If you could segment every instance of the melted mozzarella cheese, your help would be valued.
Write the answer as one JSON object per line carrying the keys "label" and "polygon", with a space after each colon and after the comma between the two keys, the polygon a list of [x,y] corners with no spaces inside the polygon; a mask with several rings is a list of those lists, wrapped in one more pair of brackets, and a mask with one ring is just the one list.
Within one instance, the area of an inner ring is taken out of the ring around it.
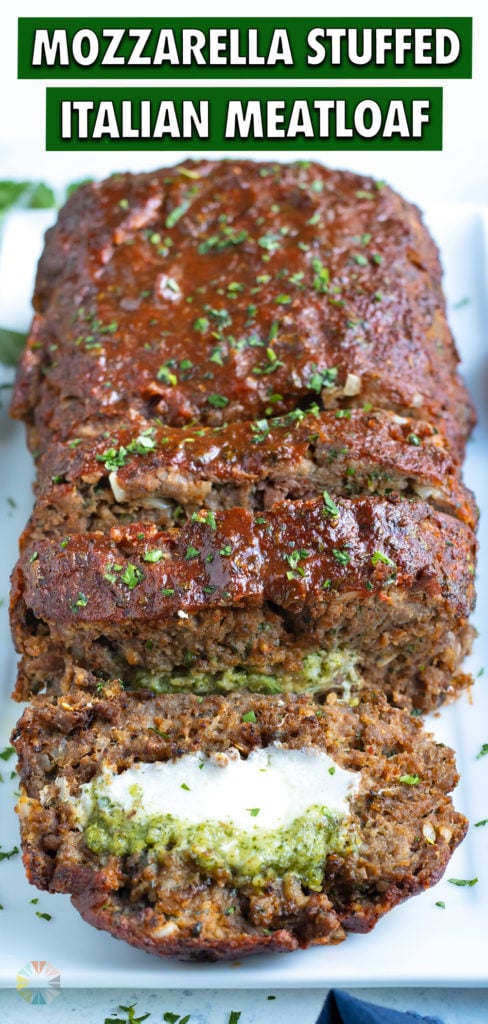
{"label": "melted mozzarella cheese", "polygon": [[229,823],[242,830],[250,831],[257,827],[269,830],[291,823],[313,806],[322,806],[335,815],[346,818],[350,814],[349,799],[358,791],[361,773],[348,771],[340,767],[324,752],[315,748],[289,749],[276,745],[254,750],[246,760],[235,750],[209,756],[199,752],[185,755],[173,761],[137,764],[117,775],[107,768],[94,782],[82,786],[81,796],[75,799],[81,825],[88,819],[96,804],[108,798],[112,805],[141,820],[153,815],[169,814],[196,824],[210,820]]}

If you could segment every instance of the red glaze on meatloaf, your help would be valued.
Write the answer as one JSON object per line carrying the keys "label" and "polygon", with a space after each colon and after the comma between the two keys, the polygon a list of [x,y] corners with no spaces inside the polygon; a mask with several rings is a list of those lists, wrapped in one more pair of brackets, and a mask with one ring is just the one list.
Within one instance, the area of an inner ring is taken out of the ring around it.
{"label": "red glaze on meatloaf", "polygon": [[389,188],[358,175],[304,163],[286,164],[201,160],[147,174],[121,175],[76,190],[48,234],[38,273],[34,302],[37,312],[16,385],[12,413],[30,423],[32,446],[44,449],[54,435],[72,439],[93,420],[109,431],[136,415],[178,427],[194,420],[213,425],[289,411],[298,404],[318,398],[324,407],[372,405],[436,423],[450,439],[455,457],[460,457],[473,420],[473,409],[456,369],[458,358],[446,320],[438,253],[416,209]]}
{"label": "red glaze on meatloaf", "polygon": [[459,466],[453,461],[445,436],[428,424],[381,411],[343,410],[320,412],[316,405],[311,413],[298,409],[282,417],[210,427],[148,427],[146,421],[123,428],[101,437],[84,436],[50,446],[37,464],[38,480],[36,505],[26,533],[27,539],[100,530],[105,533],[113,526],[144,519],[164,526],[179,525],[204,505],[214,511],[239,506],[253,510],[269,509],[278,499],[311,499],[326,488],[338,496],[399,493],[405,497],[422,497],[435,507],[456,516],[474,528],[478,519],[473,498],[459,479]]}
{"label": "red glaze on meatloaf", "polygon": [[138,523],[112,529],[107,536],[97,533],[42,540],[26,546],[13,577],[12,619],[15,641],[22,658],[17,696],[42,688],[64,671],[67,658],[95,673],[140,682],[139,670],[164,674],[175,670],[216,674],[230,668],[268,673],[299,671],[303,658],[317,650],[348,652],[367,684],[383,687],[395,700],[428,709],[455,692],[467,677],[455,678],[473,636],[468,620],[474,599],[475,538],[468,526],[422,502],[380,497],[332,500],[329,496],[311,501],[277,503],[270,512],[254,514],[239,508],[215,514],[207,510],[182,528],[160,533],[155,525]]}

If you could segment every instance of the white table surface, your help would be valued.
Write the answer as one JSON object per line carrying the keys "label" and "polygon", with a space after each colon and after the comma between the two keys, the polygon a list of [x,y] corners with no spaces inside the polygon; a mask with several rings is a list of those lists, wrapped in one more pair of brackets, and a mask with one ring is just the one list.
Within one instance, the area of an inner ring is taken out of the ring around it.
{"label": "white table surface", "polygon": [[[17,991],[0,991],[0,1019],[3,1024],[68,1024],[103,1024],[106,1016],[117,1010],[120,1004],[127,1005],[136,1004],[136,1017],[150,1012],[147,1024],[161,1024],[163,1014],[167,1011],[184,1016],[190,1014],[189,1024],[228,1024],[231,1010],[241,1011],[240,1024],[315,1024],[328,990],[262,991],[257,992],[240,990],[170,990],[156,992],[145,990],[103,991],[61,990],[58,996],[48,1005],[27,1005]],[[488,1017],[488,993],[482,990],[438,989],[357,989],[349,991],[355,996],[401,1011],[411,1011],[420,1014],[440,1017],[444,1024],[486,1024]],[[119,1012],[118,1017],[124,1018],[125,1014]]]}

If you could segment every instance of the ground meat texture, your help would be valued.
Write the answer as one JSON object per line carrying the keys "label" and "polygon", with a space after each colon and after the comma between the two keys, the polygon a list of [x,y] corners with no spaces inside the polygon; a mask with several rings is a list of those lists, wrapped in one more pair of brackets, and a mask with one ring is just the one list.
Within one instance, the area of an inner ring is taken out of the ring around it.
{"label": "ground meat texture", "polygon": [[[51,892],[71,893],[74,904],[88,922],[149,952],[164,956],[211,959],[340,942],[349,931],[368,932],[390,908],[437,882],[467,827],[467,821],[454,810],[449,793],[458,780],[452,750],[435,742],[408,713],[390,708],[379,693],[365,693],[354,708],[331,697],[323,709],[304,698],[257,697],[247,694],[226,698],[216,697],[128,695],[115,686],[105,699],[76,694],[57,700],[37,697],[24,713],[12,738],[19,757],[21,795],[18,807],[21,822],[23,857],[30,882]],[[361,840],[356,849],[326,858],[322,892],[310,892],[294,876],[277,877],[260,889],[219,884],[175,855],[157,863],[148,850],[133,855],[93,854],[74,822],[69,803],[60,799],[58,783],[62,780],[73,796],[107,766],[118,773],[137,763],[165,761],[199,749],[209,753],[236,748],[244,759],[255,749],[277,743],[296,750],[312,746],[328,753],[340,767],[362,773],[359,791],[351,798],[351,821]]]}
{"label": "ground meat texture", "polygon": [[470,646],[472,631],[467,621],[474,601],[475,536],[467,525],[422,503],[392,497],[338,499],[328,506],[324,499],[277,503],[271,511],[257,515],[238,508],[190,522],[181,528],[159,533],[155,525],[137,523],[112,529],[108,535],[84,534],[27,544],[13,576],[12,623],[17,649],[22,656],[16,695],[20,698],[55,682],[70,660],[105,679],[119,676],[129,684],[135,670],[170,671],[176,668],[216,673],[229,666],[266,672],[298,669],[304,656],[318,650],[352,649],[365,682],[383,688],[395,701],[427,710],[458,691],[470,678],[459,674],[460,662]]}
{"label": "ground meat texture", "polygon": [[416,209],[388,188],[367,178],[314,165],[202,160],[147,174],[119,175],[78,189],[60,213],[57,224],[48,234],[37,277],[34,320],[15,389],[12,413],[28,422],[32,447],[44,450],[55,435],[72,440],[96,422],[98,435],[138,416],[180,427],[195,420],[212,425],[282,413],[313,399],[326,408],[372,405],[433,422],[449,437],[455,457],[461,457],[474,418],[471,403],[456,371],[458,358],[446,320],[438,253]]}
{"label": "ground meat texture", "polygon": [[214,511],[239,506],[253,510],[267,509],[280,499],[310,499],[326,489],[340,496],[396,492],[405,497],[422,497],[436,508],[458,517],[474,528],[477,516],[472,496],[459,480],[459,468],[453,460],[445,437],[431,425],[382,411],[344,410],[320,412],[317,406],[308,414],[299,409],[285,416],[217,427],[150,427],[145,420],[98,438],[85,436],[51,445],[38,462],[37,500],[26,537],[30,539],[100,530],[106,534],[112,526],[144,519],[164,526],[179,525],[204,505]]}

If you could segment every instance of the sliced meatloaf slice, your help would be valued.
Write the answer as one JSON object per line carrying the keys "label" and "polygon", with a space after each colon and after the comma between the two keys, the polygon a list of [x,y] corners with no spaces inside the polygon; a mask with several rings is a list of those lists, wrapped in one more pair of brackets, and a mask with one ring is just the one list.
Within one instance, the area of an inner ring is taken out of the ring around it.
{"label": "sliced meatloaf slice", "polygon": [[397,492],[406,497],[422,497],[438,509],[455,515],[474,528],[477,516],[473,498],[459,480],[457,464],[453,462],[445,436],[430,425],[381,411],[346,410],[320,412],[316,406],[310,413],[298,409],[282,417],[216,427],[126,427],[100,438],[82,437],[52,445],[38,462],[37,502],[25,536],[29,539],[99,530],[106,533],[113,526],[144,519],[165,527],[179,524],[204,506],[215,511],[239,505],[252,511],[266,509],[279,499],[311,499],[327,488],[339,496]]}
{"label": "sliced meatloaf slice", "polygon": [[[153,954],[206,960],[340,942],[350,932],[368,932],[390,908],[437,882],[467,827],[466,819],[454,810],[449,793],[458,780],[452,750],[435,742],[408,713],[389,707],[381,694],[364,694],[354,707],[330,698],[322,708],[304,698],[259,697],[247,694],[202,699],[188,695],[129,695],[114,688],[108,698],[95,699],[73,694],[58,701],[38,697],[24,713],[12,737],[19,756],[21,791],[19,805],[24,863],[30,882],[53,893],[71,893],[74,905],[88,922]],[[280,771],[287,771],[287,786],[280,788]],[[275,791],[278,805],[269,802]]]}
{"label": "sliced meatloaf slice", "polygon": [[473,408],[456,370],[458,357],[446,320],[438,254],[417,210],[389,188],[368,178],[301,162],[292,164],[202,160],[147,174],[121,175],[76,190],[48,235],[38,274],[35,298],[36,315],[17,381],[11,412],[29,422],[32,447],[44,449],[54,435],[72,439],[95,420],[101,434],[136,416],[179,427],[195,420],[208,425],[262,418],[270,406],[277,415],[316,399],[325,408],[374,406],[435,423],[450,438],[455,456],[460,457],[473,420]]}
{"label": "sliced meatloaf slice", "polygon": [[264,514],[237,508],[215,514],[208,509],[181,528],[160,533],[155,525],[138,523],[112,529],[109,534],[79,534],[27,544],[13,576],[12,625],[18,651],[22,654],[17,697],[54,684],[70,660],[102,679],[121,677],[126,685],[204,692],[248,687],[264,691],[303,690],[321,692],[332,686],[366,683],[383,688],[395,701],[429,710],[469,680],[457,672],[473,636],[468,621],[474,598],[473,576],[476,541],[470,527],[422,502],[391,497],[333,498],[327,496],[307,502],[281,502]]}

